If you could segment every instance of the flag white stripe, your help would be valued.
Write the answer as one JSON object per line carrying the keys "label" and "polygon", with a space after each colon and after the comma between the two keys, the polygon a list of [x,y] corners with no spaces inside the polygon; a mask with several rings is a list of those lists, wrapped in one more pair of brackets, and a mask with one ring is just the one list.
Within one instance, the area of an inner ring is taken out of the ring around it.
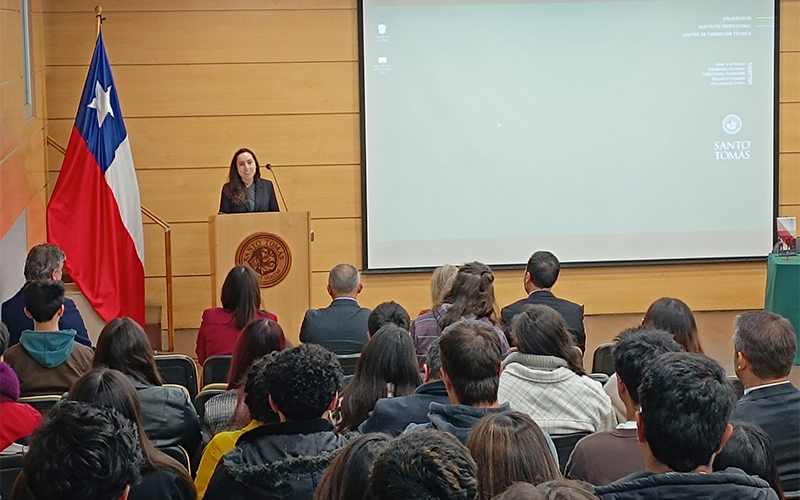
{"label": "flag white stripe", "polygon": [[117,148],[114,159],[104,175],[117,202],[122,220],[133,240],[139,257],[144,267],[144,246],[143,227],[138,183],[129,143],[127,135]]}

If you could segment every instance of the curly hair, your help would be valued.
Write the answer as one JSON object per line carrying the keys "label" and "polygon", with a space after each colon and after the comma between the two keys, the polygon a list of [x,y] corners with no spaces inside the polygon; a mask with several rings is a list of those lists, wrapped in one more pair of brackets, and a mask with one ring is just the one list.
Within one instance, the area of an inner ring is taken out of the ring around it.
{"label": "curly hair", "polygon": [[274,351],[265,355],[253,362],[247,375],[244,385],[244,402],[247,406],[249,410],[251,418],[263,423],[275,421],[275,414],[269,403],[269,393],[266,387],[266,377],[268,365],[273,362],[278,351]]}
{"label": "curly hair", "polygon": [[342,369],[334,354],[318,345],[312,344],[300,344],[302,345],[275,354],[271,362],[266,363],[263,374],[263,387],[283,415],[289,420],[302,420],[320,418],[325,412],[342,386],[343,374]]}

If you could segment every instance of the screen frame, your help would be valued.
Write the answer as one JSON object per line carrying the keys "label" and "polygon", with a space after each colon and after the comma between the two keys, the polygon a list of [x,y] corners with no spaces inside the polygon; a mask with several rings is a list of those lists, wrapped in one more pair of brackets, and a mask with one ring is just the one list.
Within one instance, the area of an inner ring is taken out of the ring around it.
{"label": "screen frame", "polygon": [[[364,34],[364,0],[357,0],[359,84],[360,118],[361,190],[362,260],[362,272],[366,274],[391,274],[428,273],[434,270],[436,266],[377,268],[369,267],[368,241],[367,162],[366,96],[365,82],[366,74]],[[780,118],[780,6],[781,0],[774,0],[773,105],[773,222],[772,227],[773,241],[777,241],[777,228],[774,222],[779,215],[779,195],[780,153],[779,148]],[[721,263],[756,262],[766,262],[769,252],[763,256],[723,257],[598,261],[583,261],[561,262],[561,267],[574,268],[615,267]],[[494,270],[518,270],[525,269],[526,263],[517,264],[496,264],[489,266]]]}

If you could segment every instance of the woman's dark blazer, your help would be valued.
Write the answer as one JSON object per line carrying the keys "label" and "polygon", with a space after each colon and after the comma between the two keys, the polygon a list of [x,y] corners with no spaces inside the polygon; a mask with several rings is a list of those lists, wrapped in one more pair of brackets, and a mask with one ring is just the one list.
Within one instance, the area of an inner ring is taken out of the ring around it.
{"label": "woman's dark blazer", "polygon": [[[272,182],[261,178],[254,179],[256,188],[255,191],[255,207],[253,212],[266,212],[279,211],[279,208]],[[242,213],[249,212],[246,202],[240,205],[235,205],[229,197],[225,193],[223,188],[220,205],[219,213]]]}

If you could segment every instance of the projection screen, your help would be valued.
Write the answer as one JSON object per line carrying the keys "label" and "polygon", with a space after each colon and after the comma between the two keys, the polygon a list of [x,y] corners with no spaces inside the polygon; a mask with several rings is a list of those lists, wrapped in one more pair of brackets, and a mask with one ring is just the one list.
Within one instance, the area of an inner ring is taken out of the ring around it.
{"label": "projection screen", "polygon": [[564,262],[580,264],[746,259],[764,257],[771,250],[776,209],[776,3],[772,0],[620,0],[616,1],[360,0],[360,19],[364,270],[422,269],[443,264],[477,260],[493,265],[520,265],[537,249],[551,250]]}

